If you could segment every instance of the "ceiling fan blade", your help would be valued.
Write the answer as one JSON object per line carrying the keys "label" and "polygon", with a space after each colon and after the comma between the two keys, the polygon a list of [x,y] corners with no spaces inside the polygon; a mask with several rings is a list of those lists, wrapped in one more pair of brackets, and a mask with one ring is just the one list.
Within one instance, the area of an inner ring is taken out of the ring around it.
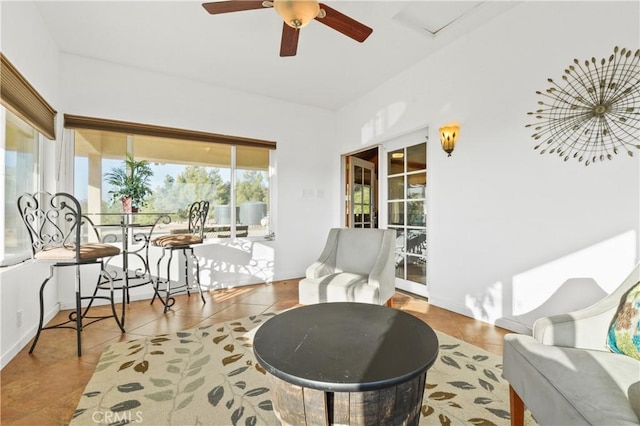
{"label": "ceiling fan blade", "polygon": [[366,40],[373,30],[369,27],[351,18],[324,4],[320,3],[320,9],[322,9],[326,12],[326,16],[322,17],[315,17],[316,20],[353,39],[361,43]]}
{"label": "ceiling fan blade", "polygon": [[283,27],[281,43],[280,56],[283,57],[291,56],[295,56],[297,52],[298,41],[300,30],[292,27],[283,22]]}
{"label": "ceiling fan blade", "polygon": [[228,0],[226,1],[220,1],[216,2],[204,3],[201,5],[211,14],[218,14],[241,11],[248,10],[259,9],[264,8],[263,1],[245,0]]}

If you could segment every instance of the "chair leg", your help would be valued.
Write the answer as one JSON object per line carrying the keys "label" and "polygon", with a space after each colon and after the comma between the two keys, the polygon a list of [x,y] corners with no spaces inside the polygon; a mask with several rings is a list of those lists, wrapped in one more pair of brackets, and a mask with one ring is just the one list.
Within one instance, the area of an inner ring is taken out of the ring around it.
{"label": "chair leg", "polygon": [[118,316],[115,305],[115,295],[113,279],[111,275],[104,269],[104,266],[101,262],[101,268],[100,275],[104,278],[109,282],[109,290],[110,294],[109,296],[112,313],[115,320],[122,333],[126,332],[124,326],[125,322],[125,305],[126,307],[125,299],[127,292],[125,286],[122,286],[122,313],[120,319]]}
{"label": "chair leg", "polygon": [[206,304],[206,302],[202,291],[200,279],[200,275],[199,260],[195,255],[193,249],[194,248],[190,248],[190,255],[195,265],[196,270],[194,278],[195,283],[196,282],[197,286],[201,299],[204,304]]}
{"label": "chair leg", "polygon": [[54,271],[54,267],[52,264],[50,267],[50,272],[49,276],[45,279],[41,285],[39,293],[39,306],[40,312],[38,328],[33,342],[29,350],[29,354],[33,353],[43,328],[44,316],[44,289],[49,280],[53,277]]}
{"label": "chair leg", "polygon": [[510,408],[511,426],[523,426],[524,422],[524,413],[525,409],[524,407],[524,403],[520,397],[512,387],[510,384],[509,388],[510,402]]}
{"label": "chair leg", "polygon": [[153,304],[157,296],[160,301],[164,303],[161,296],[159,292],[160,290],[161,275],[160,273],[162,260],[164,259],[166,253],[166,249],[162,249],[162,254],[158,260],[156,266],[156,277],[153,284],[154,286],[154,293],[152,298],[150,304]]}
{"label": "chair leg", "polygon": [[191,255],[193,258],[193,252],[191,248],[186,248],[182,250],[182,251],[184,259],[184,266],[185,284],[185,288],[188,296],[190,297],[189,275],[189,259],[187,255],[187,250],[191,250]]}
{"label": "chair leg", "polygon": [[166,296],[164,304],[164,313],[166,313],[169,308],[175,303],[175,299],[171,298],[171,288],[170,269],[173,257],[174,250],[170,250],[169,258],[167,262],[167,273],[166,278],[167,276],[166,285]]}
{"label": "chair leg", "polygon": [[82,354],[81,342],[82,324],[82,310],[81,299],[82,301],[81,292],[81,283],[80,268],[77,264],[75,268],[76,270],[76,287],[75,291],[76,299],[76,320],[77,348],[77,355],[79,358]]}

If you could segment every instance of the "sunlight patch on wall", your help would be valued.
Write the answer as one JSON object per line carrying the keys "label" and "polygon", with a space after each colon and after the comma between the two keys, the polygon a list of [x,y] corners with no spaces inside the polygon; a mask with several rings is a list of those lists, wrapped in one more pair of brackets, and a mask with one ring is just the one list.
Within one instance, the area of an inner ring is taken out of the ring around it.
{"label": "sunlight patch on wall", "polygon": [[275,251],[273,247],[265,243],[240,239],[233,239],[228,241],[224,240],[199,247],[197,255],[201,261],[201,278],[203,286],[210,290],[214,289],[229,288],[241,285],[268,283],[273,281],[275,265]]}
{"label": "sunlight patch on wall", "polygon": [[361,145],[367,145],[374,142],[375,138],[382,135],[390,128],[398,122],[406,110],[406,102],[395,102],[383,109],[378,111],[371,120],[368,121],[361,129]]}
{"label": "sunlight patch on wall", "polygon": [[465,297],[465,305],[472,313],[473,318],[494,324],[495,320],[503,316],[503,282],[497,282],[487,287],[486,291],[479,295],[473,295],[467,294]]}
{"label": "sunlight patch on wall", "polygon": [[[636,257],[637,237],[634,229],[624,233],[545,264],[513,276],[512,305],[513,315],[520,315],[534,310],[547,302],[550,297],[565,283],[581,279],[588,281],[595,281],[608,295],[621,283],[634,266]],[[600,289],[592,289],[594,303],[601,295]],[[582,294],[582,298],[590,296]],[[590,287],[584,286],[585,291]]]}

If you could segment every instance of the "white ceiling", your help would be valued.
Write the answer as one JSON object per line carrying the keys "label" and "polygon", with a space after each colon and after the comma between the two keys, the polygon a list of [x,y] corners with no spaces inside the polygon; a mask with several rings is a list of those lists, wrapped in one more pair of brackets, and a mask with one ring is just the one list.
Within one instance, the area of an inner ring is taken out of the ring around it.
{"label": "white ceiling", "polygon": [[326,1],[327,5],[373,28],[373,34],[361,44],[316,21],[301,30],[297,56],[283,58],[279,56],[282,21],[273,9],[252,10],[211,16],[198,2],[188,1],[43,1],[35,3],[48,29],[62,52],[182,77],[289,101],[335,110],[352,101],[456,39],[471,34],[474,29],[516,4],[506,1]]}

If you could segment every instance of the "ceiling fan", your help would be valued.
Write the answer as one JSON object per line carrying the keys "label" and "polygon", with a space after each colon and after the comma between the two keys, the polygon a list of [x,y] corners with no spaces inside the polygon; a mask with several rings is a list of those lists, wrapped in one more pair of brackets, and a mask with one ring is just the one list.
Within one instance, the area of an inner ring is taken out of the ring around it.
{"label": "ceiling fan", "polygon": [[314,19],[361,43],[374,31],[369,27],[316,0],[277,0],[269,1],[247,0],[227,0],[217,2],[203,3],[203,7],[211,14],[218,14],[273,7],[284,21],[281,42],[280,57],[296,56],[300,28],[305,26]]}

